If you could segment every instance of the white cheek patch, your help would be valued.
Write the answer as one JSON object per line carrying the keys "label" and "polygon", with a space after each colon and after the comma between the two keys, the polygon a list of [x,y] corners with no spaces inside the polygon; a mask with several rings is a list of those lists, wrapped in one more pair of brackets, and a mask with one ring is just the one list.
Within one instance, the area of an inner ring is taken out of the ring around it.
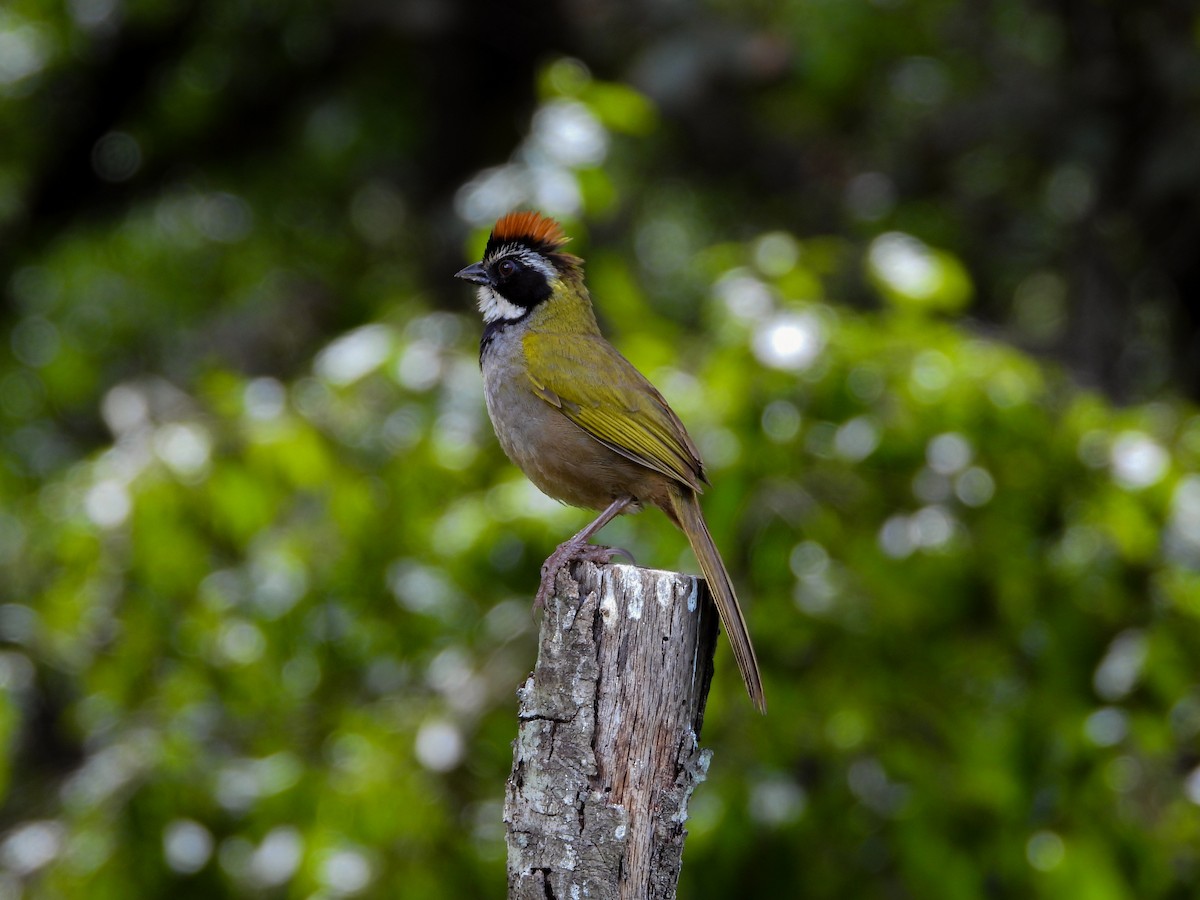
{"label": "white cheek patch", "polygon": [[525,307],[519,306],[509,301],[503,297],[491,287],[485,285],[478,288],[477,299],[478,307],[485,323],[489,323],[501,320],[513,321],[522,318],[528,311]]}

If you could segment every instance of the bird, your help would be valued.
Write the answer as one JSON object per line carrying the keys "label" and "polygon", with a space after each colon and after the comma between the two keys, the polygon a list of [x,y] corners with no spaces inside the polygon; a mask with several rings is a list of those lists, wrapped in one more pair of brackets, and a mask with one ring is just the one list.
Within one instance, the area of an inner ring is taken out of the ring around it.
{"label": "bird", "polygon": [[767,711],[762,679],[749,632],[729,575],[702,514],[699,495],[709,483],[697,447],[661,393],[601,333],[585,281],[583,260],[563,250],[569,239],[556,220],[531,209],[503,214],[492,228],[481,260],[458,271],[455,277],[477,285],[477,304],[484,323],[480,343],[480,361],[487,410],[502,450],[544,494],[568,505],[600,511],[594,520],[557,548],[544,563],[534,608],[541,607],[552,590],[557,571],[576,559],[607,563],[620,551],[590,544],[590,538],[616,516],[655,505],[686,535],[709,587],[751,701],[759,712]]}

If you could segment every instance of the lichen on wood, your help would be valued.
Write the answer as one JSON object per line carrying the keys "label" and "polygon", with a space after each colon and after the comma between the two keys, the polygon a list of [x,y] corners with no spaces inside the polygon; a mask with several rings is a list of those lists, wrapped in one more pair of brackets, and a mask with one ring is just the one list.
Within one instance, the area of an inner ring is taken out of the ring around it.
{"label": "lichen on wood", "polygon": [[709,755],[698,744],[712,669],[718,619],[703,582],[681,574],[623,566],[580,563],[559,573],[541,624],[538,661],[534,672],[518,691],[520,724],[505,804],[510,898],[673,898],[681,866],[688,799],[707,771]]}

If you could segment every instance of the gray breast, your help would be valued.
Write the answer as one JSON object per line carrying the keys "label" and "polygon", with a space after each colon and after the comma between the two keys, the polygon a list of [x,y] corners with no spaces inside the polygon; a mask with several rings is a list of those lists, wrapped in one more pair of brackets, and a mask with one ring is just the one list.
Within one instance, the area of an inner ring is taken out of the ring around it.
{"label": "gray breast", "polygon": [[533,392],[527,373],[519,327],[509,327],[494,333],[481,359],[487,408],[501,447],[507,455],[544,494],[571,505],[602,509],[619,493],[639,497],[641,492],[632,488],[632,482],[647,471],[610,450]]}

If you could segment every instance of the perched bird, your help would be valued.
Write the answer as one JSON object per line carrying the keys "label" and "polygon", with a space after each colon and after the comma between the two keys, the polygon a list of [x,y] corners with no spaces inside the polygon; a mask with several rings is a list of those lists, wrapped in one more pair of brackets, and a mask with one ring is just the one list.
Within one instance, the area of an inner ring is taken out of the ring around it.
{"label": "perched bird", "polygon": [[697,449],[676,414],[650,382],[601,335],[584,281],[582,260],[561,250],[568,240],[557,222],[532,210],[504,215],[493,227],[482,260],[459,271],[456,277],[478,284],[478,305],[485,324],[479,350],[487,408],[501,447],[541,491],[563,503],[602,511],[594,521],[556,549],[544,565],[536,603],[542,605],[560,568],[576,558],[608,563],[616,551],[589,544],[589,538],[617,515],[656,505],[686,534],[714,598],[750,698],[757,709],[765,713],[765,699],[755,654],[733,586],[703,517],[697,496],[708,482]]}

